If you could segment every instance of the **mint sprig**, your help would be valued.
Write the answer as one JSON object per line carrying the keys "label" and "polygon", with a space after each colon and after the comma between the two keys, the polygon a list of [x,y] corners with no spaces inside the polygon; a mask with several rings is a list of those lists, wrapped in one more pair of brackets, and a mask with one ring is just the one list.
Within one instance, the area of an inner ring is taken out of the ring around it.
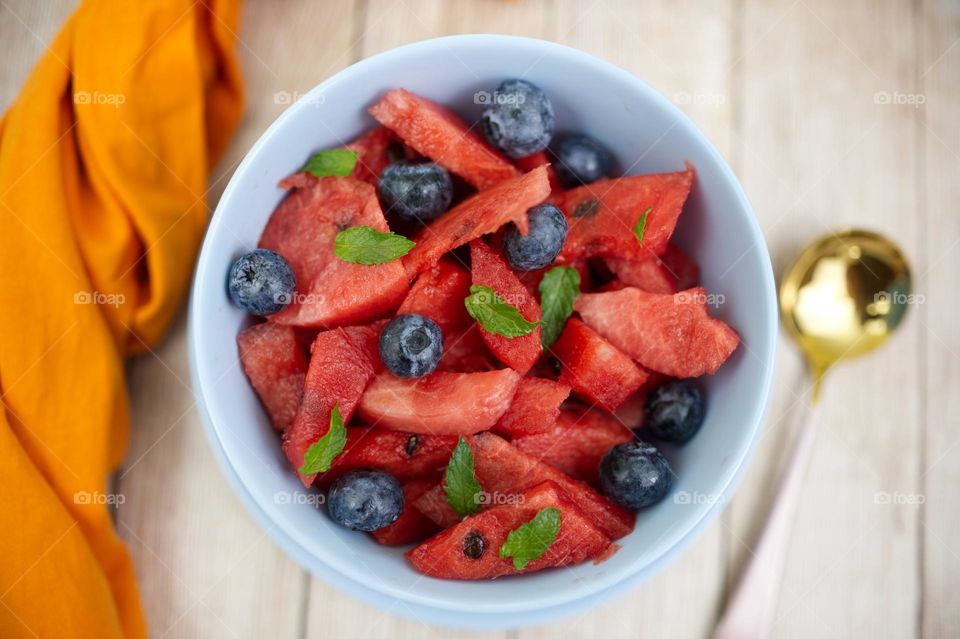
{"label": "mint sprig", "polygon": [[643,246],[643,242],[646,224],[648,216],[652,212],[652,207],[648,207],[640,216],[633,230],[637,240],[641,247]]}
{"label": "mint sprig", "polygon": [[550,346],[559,338],[567,320],[573,312],[573,305],[580,293],[580,274],[575,268],[564,266],[556,266],[545,273],[539,285],[542,312],[541,325],[541,341],[545,349]]}
{"label": "mint sprig", "polygon": [[470,285],[470,295],[464,300],[468,314],[479,323],[487,332],[501,335],[510,338],[528,335],[537,327],[538,322],[531,322],[524,318],[518,308],[509,304],[496,294],[492,288],[481,285]]}
{"label": "mint sprig", "polygon": [[462,518],[477,511],[480,504],[479,497],[482,489],[475,475],[473,453],[465,438],[461,436],[446,468],[443,485],[447,502]]}
{"label": "mint sprig", "polygon": [[539,559],[550,547],[556,539],[561,525],[560,510],[554,507],[549,507],[540,510],[530,522],[523,524],[509,533],[506,540],[500,548],[499,553],[500,558],[512,558],[514,568],[519,571],[524,569],[529,562]]}
{"label": "mint sprig", "polygon": [[309,476],[329,470],[335,458],[343,451],[346,441],[346,429],[337,403],[331,411],[329,429],[327,433],[309,447],[304,457],[304,463],[299,469],[300,475]]}
{"label": "mint sprig", "polygon": [[382,232],[367,226],[357,226],[348,228],[336,235],[334,242],[334,254],[343,261],[365,265],[374,265],[389,262],[405,255],[415,246],[414,242],[405,237],[392,232]]}
{"label": "mint sprig", "polygon": [[317,177],[324,177],[328,176],[345,177],[352,174],[356,164],[358,156],[356,151],[344,149],[331,149],[318,152],[310,157],[305,165],[303,170]]}

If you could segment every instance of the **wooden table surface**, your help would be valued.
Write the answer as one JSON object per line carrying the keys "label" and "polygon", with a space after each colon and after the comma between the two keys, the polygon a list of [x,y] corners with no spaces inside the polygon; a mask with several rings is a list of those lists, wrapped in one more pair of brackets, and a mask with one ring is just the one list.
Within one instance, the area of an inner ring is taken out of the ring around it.
{"label": "wooden table surface", "polygon": [[[775,626],[775,637],[959,637],[960,629],[960,329],[957,319],[960,240],[960,3],[949,0],[718,0],[714,1],[432,0],[249,0],[245,6],[239,46],[249,98],[244,120],[225,161],[214,174],[212,193],[219,194],[243,153],[282,110],[274,92],[301,93],[358,59],[407,42],[453,33],[500,32],[546,38],[586,50],[630,70],[676,101],[703,128],[732,164],[756,208],[779,274],[801,244],[828,229],[853,224],[876,228],[899,239],[912,259],[918,296],[903,328],[882,353],[846,365],[830,375],[823,399],[823,423],[801,501]],[[117,490],[127,497],[117,522],[133,553],[153,637],[476,637],[395,618],[338,593],[288,559],[250,518],[227,486],[205,442],[188,377],[183,316],[164,345],[130,365],[134,433],[127,461],[117,478]],[[801,363],[790,344],[782,339],[772,409],[762,442],[738,493],[724,513],[676,560],[651,581],[589,614],[551,626],[483,636],[522,639],[545,637],[706,637],[753,544],[791,435],[788,414],[805,385]],[[6,105],[71,9],[74,1],[0,0],[0,105]]]}

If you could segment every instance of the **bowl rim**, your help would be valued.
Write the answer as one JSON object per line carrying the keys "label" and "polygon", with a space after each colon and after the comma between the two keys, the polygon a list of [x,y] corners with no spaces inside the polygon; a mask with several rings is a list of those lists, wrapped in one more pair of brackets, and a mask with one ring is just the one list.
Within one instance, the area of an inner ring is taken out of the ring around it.
{"label": "bowl rim", "polygon": [[[699,127],[676,105],[644,81],[612,63],[575,48],[540,39],[496,34],[468,34],[434,38],[403,45],[358,61],[320,83],[280,114],[257,140],[238,165],[219,200],[204,237],[192,285],[188,322],[188,347],[191,378],[207,437],[224,475],[251,514],[285,552],[314,575],[352,595],[381,607],[394,599],[393,612],[422,621],[425,616],[445,625],[477,628],[480,618],[484,627],[514,627],[574,613],[600,603],[600,597],[619,592],[651,576],[672,559],[720,512],[735,490],[755,450],[769,405],[777,346],[778,314],[772,265],[760,225],[740,183],[729,164]],[[374,65],[424,49],[481,42],[486,46],[520,46],[541,48],[542,56],[571,56],[600,75],[606,75],[670,112],[677,120],[676,126],[686,128],[711,158],[732,191],[764,265],[762,299],[766,300],[764,322],[768,337],[762,384],[749,416],[744,420],[751,424],[749,435],[732,461],[732,469],[717,487],[718,499],[670,535],[661,552],[653,558],[624,564],[588,585],[547,593],[538,597],[505,603],[486,603],[478,607],[475,603],[415,594],[414,590],[403,590],[347,573],[332,561],[306,549],[291,532],[276,523],[248,489],[244,476],[228,458],[217,426],[209,415],[204,383],[199,370],[200,350],[196,331],[201,283],[207,279],[209,243],[226,216],[230,203],[251,162],[296,113],[321,97],[329,88]],[[511,615],[504,623],[496,623],[497,616]],[[452,616],[468,614],[470,621]]]}

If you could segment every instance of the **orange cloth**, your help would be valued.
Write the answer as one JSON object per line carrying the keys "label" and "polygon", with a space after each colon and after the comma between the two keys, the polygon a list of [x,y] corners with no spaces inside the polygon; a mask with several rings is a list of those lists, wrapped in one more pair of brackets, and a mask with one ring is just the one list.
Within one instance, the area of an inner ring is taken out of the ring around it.
{"label": "orange cloth", "polygon": [[121,462],[128,439],[128,409],[123,357],[157,343],[180,306],[208,217],[204,201],[208,176],[238,121],[242,104],[241,81],[233,50],[239,9],[236,0],[174,0],[158,1],[90,0],[82,4],[41,59],[0,125],[0,456],[0,637],[140,637],[146,634],[131,558],[114,530],[106,504],[108,476]]}

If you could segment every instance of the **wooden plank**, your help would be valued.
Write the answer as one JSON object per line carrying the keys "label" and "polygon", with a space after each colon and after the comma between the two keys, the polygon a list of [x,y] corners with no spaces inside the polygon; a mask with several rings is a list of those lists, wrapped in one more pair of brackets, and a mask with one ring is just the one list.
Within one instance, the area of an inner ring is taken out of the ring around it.
{"label": "wooden plank", "polygon": [[[915,108],[883,102],[886,94],[915,92],[913,10],[911,3],[746,0],[744,22],[735,66],[740,127],[737,141],[740,175],[758,213],[780,272],[803,243],[829,230],[852,224],[867,224],[895,237],[910,255],[919,255],[922,221],[917,201]],[[915,382],[919,373],[920,324],[914,316],[882,352],[844,365],[829,376],[823,397],[821,429],[799,509],[775,629],[775,636],[913,636],[918,612],[918,509],[908,504],[882,502],[916,494],[922,399]],[[789,419],[782,419],[796,401],[803,401],[800,361],[791,344],[782,344],[772,416],[755,461],[729,513],[731,572],[738,575],[768,505],[785,449],[789,449]]]}
{"label": "wooden plank", "polygon": [[[264,530],[245,513],[221,474],[205,440],[189,384],[184,317],[180,318],[166,343],[131,364],[130,379],[133,421],[131,447],[118,483],[126,502],[119,512],[118,527],[133,553],[152,636],[202,637],[217,636],[255,636],[296,637],[302,635],[308,581],[303,570],[266,537]],[[325,77],[351,62],[353,2],[325,5],[305,1],[284,3],[282,12],[268,3],[246,2],[237,46],[246,82],[247,110],[224,160],[211,176],[211,207],[244,153],[291,100],[307,91]],[[318,36],[316,25],[332,22],[342,26]]]}
{"label": "wooden plank", "polygon": [[922,628],[924,637],[943,638],[960,636],[960,609],[956,594],[960,589],[960,500],[956,488],[960,483],[960,465],[956,461],[960,446],[960,328],[957,322],[957,274],[960,270],[960,216],[956,210],[960,195],[960,123],[957,118],[958,78],[960,74],[960,6],[946,0],[930,0],[923,3],[921,17],[922,49],[919,57],[920,89],[926,100],[920,112],[919,135],[924,153],[920,168],[927,214],[924,251],[914,259],[921,292],[925,294],[925,304],[917,308],[917,318],[924,328],[926,370],[919,383],[925,390],[926,444],[921,477],[923,493],[926,498],[921,519],[923,543],[923,601]]}
{"label": "wooden plank", "polygon": [[[606,59],[630,71],[679,104],[709,136],[722,152],[728,155],[733,116],[731,107],[729,62],[735,26],[732,2],[649,2],[578,2],[561,0],[553,11],[553,29],[557,41]],[[722,522],[716,521],[674,562],[646,584],[604,606],[574,619],[518,633],[521,639],[563,636],[567,639],[597,637],[632,639],[639,637],[701,637],[708,634],[718,610],[724,579],[723,553],[726,546]]]}

